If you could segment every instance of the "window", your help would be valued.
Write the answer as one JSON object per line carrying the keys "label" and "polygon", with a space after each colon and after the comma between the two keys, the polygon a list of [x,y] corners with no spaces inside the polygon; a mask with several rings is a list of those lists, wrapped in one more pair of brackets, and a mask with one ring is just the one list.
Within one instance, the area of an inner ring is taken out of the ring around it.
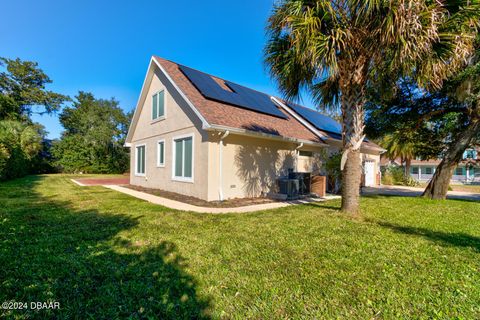
{"label": "window", "polygon": [[310,151],[299,151],[299,154],[300,156],[311,157],[313,156],[313,153]]}
{"label": "window", "polygon": [[145,145],[140,145],[136,147],[136,156],[135,173],[136,175],[143,176],[145,175]]}
{"label": "window", "polygon": [[476,150],[473,149],[469,149],[464,152],[464,159],[475,159],[477,158],[477,154]]}
{"label": "window", "polygon": [[173,179],[183,181],[193,182],[193,135],[185,136],[174,138],[173,143],[173,157],[174,161],[173,170]]}
{"label": "window", "polygon": [[425,170],[425,174],[432,174],[433,170],[432,172],[432,167],[426,167]]}
{"label": "window", "polygon": [[419,172],[419,167],[414,166],[414,167],[411,168],[411,173],[414,174],[418,174]]}
{"label": "window", "polygon": [[159,140],[157,144],[157,166],[160,167],[164,167],[165,165],[165,140]]}
{"label": "window", "polygon": [[160,119],[165,117],[165,95],[163,90],[152,96],[152,120]]}
{"label": "window", "polygon": [[455,175],[463,175],[463,168],[461,167],[457,167],[455,170]]}

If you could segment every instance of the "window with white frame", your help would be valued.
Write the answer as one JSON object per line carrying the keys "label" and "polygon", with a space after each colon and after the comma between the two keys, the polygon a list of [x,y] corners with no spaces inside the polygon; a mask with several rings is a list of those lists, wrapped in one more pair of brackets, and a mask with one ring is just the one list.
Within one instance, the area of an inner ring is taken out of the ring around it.
{"label": "window with white frame", "polygon": [[159,140],[157,144],[157,166],[162,167],[166,166],[165,165],[165,140]]}
{"label": "window with white frame", "polygon": [[146,149],[145,145],[138,145],[140,146],[136,146],[136,155],[135,160],[136,158],[135,165],[135,174],[138,175],[145,175],[145,159]]}
{"label": "window with white frame", "polygon": [[165,117],[165,94],[164,90],[163,90],[156,93],[152,96],[152,120],[160,119]]}
{"label": "window with white frame", "polygon": [[193,134],[188,136],[184,136],[173,139],[173,179],[177,180],[188,181],[193,181]]}

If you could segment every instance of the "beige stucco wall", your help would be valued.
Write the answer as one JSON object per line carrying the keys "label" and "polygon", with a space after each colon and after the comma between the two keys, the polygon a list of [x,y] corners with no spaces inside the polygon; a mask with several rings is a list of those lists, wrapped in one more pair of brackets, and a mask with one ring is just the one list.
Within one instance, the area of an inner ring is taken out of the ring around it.
{"label": "beige stucco wall", "polygon": [[[287,174],[288,167],[299,171],[300,166],[305,166],[305,161],[297,161],[295,148],[300,144],[281,141],[270,140],[231,134],[224,139],[223,156],[223,167],[222,174],[224,199],[260,196],[271,191],[275,191],[277,178]],[[219,140],[220,133],[210,133],[209,154],[209,166],[208,201],[219,200],[220,173],[219,164],[219,151],[220,147]],[[317,147],[305,147],[301,150],[310,150],[318,153],[323,148]]]}
{"label": "beige stucco wall", "polygon": [[[380,171],[380,152],[362,147],[360,151],[361,151],[362,162],[366,161],[366,160],[370,161],[374,161],[374,170],[376,174],[381,172]],[[330,142],[329,140],[330,147],[328,149],[328,154],[330,155],[332,154],[341,152],[342,145],[341,141]]]}
{"label": "beige stucco wall", "polygon": [[[150,84],[146,84],[148,91],[145,97],[136,128],[133,132],[131,147],[130,183],[135,185],[166,190],[205,199],[207,198],[207,189],[208,179],[207,175],[208,151],[207,133],[201,129],[201,122],[178,93],[157,68]],[[193,133],[193,182],[185,182],[172,180],[173,160],[173,138],[179,136]],[[152,107],[152,95],[163,89],[165,90],[165,120],[151,121]],[[142,144],[146,144],[146,170],[144,177],[135,175],[135,147]],[[165,140],[165,167],[157,167],[157,142],[163,139]]]}

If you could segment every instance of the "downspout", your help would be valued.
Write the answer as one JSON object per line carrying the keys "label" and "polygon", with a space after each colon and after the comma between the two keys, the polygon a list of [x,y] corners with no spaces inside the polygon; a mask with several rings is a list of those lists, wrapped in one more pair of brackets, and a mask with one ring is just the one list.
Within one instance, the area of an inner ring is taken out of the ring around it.
{"label": "downspout", "polygon": [[224,200],[223,189],[223,153],[224,139],[229,135],[230,131],[228,130],[224,132],[224,134],[220,137],[219,144],[219,200],[222,201]]}
{"label": "downspout", "polygon": [[295,171],[298,171],[298,165],[299,149],[301,148],[305,145],[304,144],[303,142],[299,144],[295,149]]}

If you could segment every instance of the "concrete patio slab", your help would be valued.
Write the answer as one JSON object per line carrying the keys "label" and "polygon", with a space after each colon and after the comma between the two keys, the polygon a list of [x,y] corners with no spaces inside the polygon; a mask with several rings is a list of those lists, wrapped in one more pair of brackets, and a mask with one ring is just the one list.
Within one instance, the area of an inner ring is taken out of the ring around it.
{"label": "concrete patio slab", "polygon": [[122,177],[120,178],[83,178],[71,179],[72,181],[78,185],[83,186],[93,186],[114,185],[128,185],[129,183],[129,177]]}

